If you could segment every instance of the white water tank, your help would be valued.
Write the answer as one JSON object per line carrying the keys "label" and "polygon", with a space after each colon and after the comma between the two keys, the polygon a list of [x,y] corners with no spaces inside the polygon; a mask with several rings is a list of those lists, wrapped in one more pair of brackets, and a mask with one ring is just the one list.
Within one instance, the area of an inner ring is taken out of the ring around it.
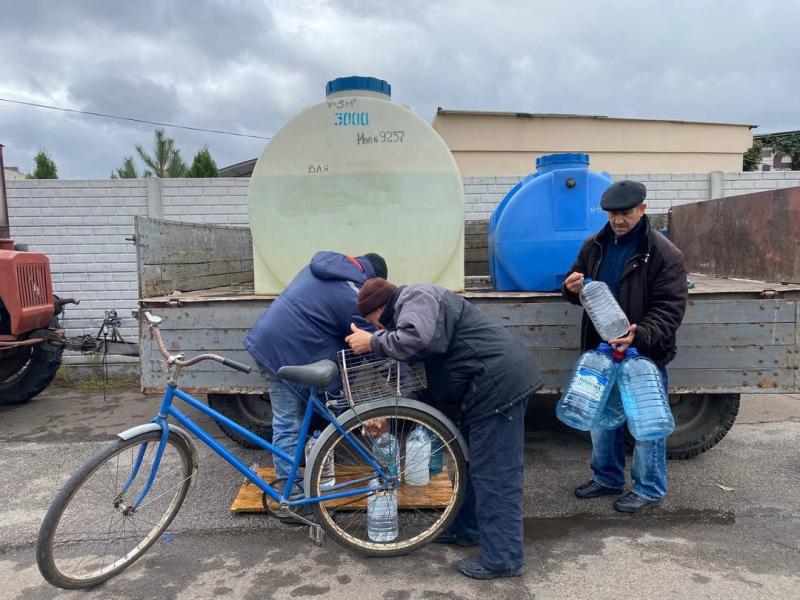
{"label": "white water tank", "polygon": [[332,250],[352,255],[376,252],[386,258],[390,281],[397,284],[435,283],[455,291],[464,289],[464,207],[462,179],[448,147],[430,125],[405,107],[391,103],[389,83],[370,77],[345,77],[327,83],[327,100],[301,112],[276,133],[256,162],[248,193],[249,220],[253,238],[255,292],[271,294],[280,293],[317,250]]}

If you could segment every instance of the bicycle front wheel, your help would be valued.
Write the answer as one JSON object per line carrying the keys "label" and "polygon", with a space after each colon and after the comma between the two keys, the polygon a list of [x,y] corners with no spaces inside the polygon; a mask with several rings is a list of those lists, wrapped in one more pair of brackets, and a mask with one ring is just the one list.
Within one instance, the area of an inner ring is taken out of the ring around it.
{"label": "bicycle front wheel", "polygon": [[53,585],[65,589],[77,589],[93,587],[115,576],[142,556],[159,538],[174,518],[187,494],[194,468],[192,453],[186,441],[175,433],[170,433],[152,486],[137,508],[131,508],[150,477],[161,435],[161,431],[150,431],[126,440],[118,439],[95,454],[60,490],[44,518],[37,543],[37,563],[44,578]]}
{"label": "bicycle front wheel", "polygon": [[[409,553],[425,545],[445,529],[455,517],[466,493],[467,474],[466,461],[461,447],[449,428],[438,419],[427,413],[411,407],[398,405],[381,407],[366,411],[350,419],[342,426],[370,456],[388,472],[395,470],[397,487],[392,488],[391,477],[383,480],[359,451],[338,431],[324,441],[311,468],[311,495],[315,497],[335,493],[346,493],[374,485],[371,491],[320,502],[313,505],[318,524],[339,544],[368,556],[395,556]],[[376,440],[385,431],[395,438],[397,451],[395,458],[387,460],[376,447]],[[429,445],[408,441],[412,431],[421,427],[430,441]],[[331,459],[334,466],[332,483],[330,467]]]}

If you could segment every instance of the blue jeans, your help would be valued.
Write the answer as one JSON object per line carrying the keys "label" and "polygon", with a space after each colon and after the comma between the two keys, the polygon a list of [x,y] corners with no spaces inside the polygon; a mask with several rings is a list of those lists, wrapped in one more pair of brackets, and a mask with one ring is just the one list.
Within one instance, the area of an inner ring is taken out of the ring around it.
{"label": "blue jeans", "polygon": [[[285,452],[290,456],[294,456],[297,440],[302,422],[307,398],[303,398],[297,390],[269,370],[262,369],[267,382],[273,414],[272,424],[273,430],[272,444]],[[276,479],[287,479],[291,469],[291,464],[273,454],[273,461]]]}
{"label": "blue jeans", "polygon": [[[660,500],[667,492],[666,438],[647,442],[636,441],[631,466],[631,474],[633,481],[632,492],[648,500]],[[591,429],[591,436],[593,445],[591,467],[594,473],[593,481],[605,487],[620,488],[625,487],[625,424],[613,430]],[[665,386],[668,390],[668,374],[662,367],[661,371]],[[616,384],[611,394],[619,394]]]}

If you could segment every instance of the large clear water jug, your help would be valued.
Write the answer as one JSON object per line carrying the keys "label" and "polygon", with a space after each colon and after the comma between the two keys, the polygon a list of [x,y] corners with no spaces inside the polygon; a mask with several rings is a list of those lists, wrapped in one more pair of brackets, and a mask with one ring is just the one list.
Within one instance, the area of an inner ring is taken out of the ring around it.
{"label": "large clear water jug", "polygon": [[649,359],[640,355],[635,348],[629,348],[625,354],[625,359],[620,363],[618,382],[623,406],[631,435],[638,441],[652,441],[667,437],[674,429],[675,425],[663,379],[658,367]]}
{"label": "large clear water jug", "polygon": [[608,286],[603,282],[586,278],[582,289],[579,295],[580,300],[601,339],[607,341],[624,336],[627,332],[630,326],[628,319],[616,300]]}
{"label": "large clear water jug", "polygon": [[557,417],[566,424],[578,430],[587,431],[593,427],[605,404],[615,382],[616,366],[613,360],[611,347],[607,344],[601,343],[596,350],[590,350],[582,354],[575,365],[569,382],[556,407]]}
{"label": "large clear water jug", "polygon": [[397,490],[386,491],[379,490],[380,483],[378,479],[372,479],[369,486],[375,491],[368,498],[367,506],[368,536],[374,542],[392,542],[399,534],[397,506]]}
{"label": "large clear water jug", "polygon": [[398,474],[399,446],[395,436],[386,431],[373,441],[373,445],[376,457],[385,469],[386,475],[395,476]]}
{"label": "large clear water jug", "polygon": [[[320,488],[324,490],[332,487],[336,484],[335,473],[334,454],[330,451],[323,464],[321,477]],[[313,448],[318,442],[320,435],[320,431],[318,430],[313,432],[312,436],[308,441],[305,448],[306,467],[310,467],[309,459]]]}
{"label": "large clear water jug", "polygon": [[625,357],[624,353],[614,351],[612,357],[615,363],[617,374],[615,378],[615,383],[608,397],[603,409],[595,423],[595,428],[612,430],[620,427],[625,421],[625,414],[619,390],[618,380],[619,366],[620,361]]}
{"label": "large clear water jug", "polygon": [[413,486],[424,486],[429,483],[430,475],[429,471],[431,454],[431,441],[423,426],[419,425],[409,434],[406,440],[405,452],[404,477],[407,484]]}

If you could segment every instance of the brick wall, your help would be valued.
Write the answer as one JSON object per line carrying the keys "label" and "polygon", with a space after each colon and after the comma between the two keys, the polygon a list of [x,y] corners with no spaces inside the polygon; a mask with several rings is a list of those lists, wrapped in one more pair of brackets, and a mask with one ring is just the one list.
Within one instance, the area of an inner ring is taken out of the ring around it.
{"label": "brick wall", "polygon": [[[17,242],[29,244],[31,250],[47,254],[50,258],[55,290],[61,296],[80,297],[81,305],[67,307],[64,323],[70,336],[97,330],[107,308],[115,308],[123,319],[123,336],[135,340],[138,333],[130,312],[136,308],[137,294],[136,254],[133,244],[125,239],[133,236],[133,216],[138,214],[179,221],[247,226],[247,193],[249,180],[244,178],[199,179],[67,181],[61,180],[20,180],[7,182],[10,223],[13,237]],[[776,188],[800,186],[800,172],[778,172],[671,174],[615,174],[612,178],[637,180],[647,185],[649,211],[656,214],[665,212],[674,205]],[[502,198],[519,179],[512,177],[473,177],[464,179],[466,221],[486,220]],[[73,354],[66,361],[86,364],[91,359]],[[132,363],[130,359],[115,357],[111,361]]]}

